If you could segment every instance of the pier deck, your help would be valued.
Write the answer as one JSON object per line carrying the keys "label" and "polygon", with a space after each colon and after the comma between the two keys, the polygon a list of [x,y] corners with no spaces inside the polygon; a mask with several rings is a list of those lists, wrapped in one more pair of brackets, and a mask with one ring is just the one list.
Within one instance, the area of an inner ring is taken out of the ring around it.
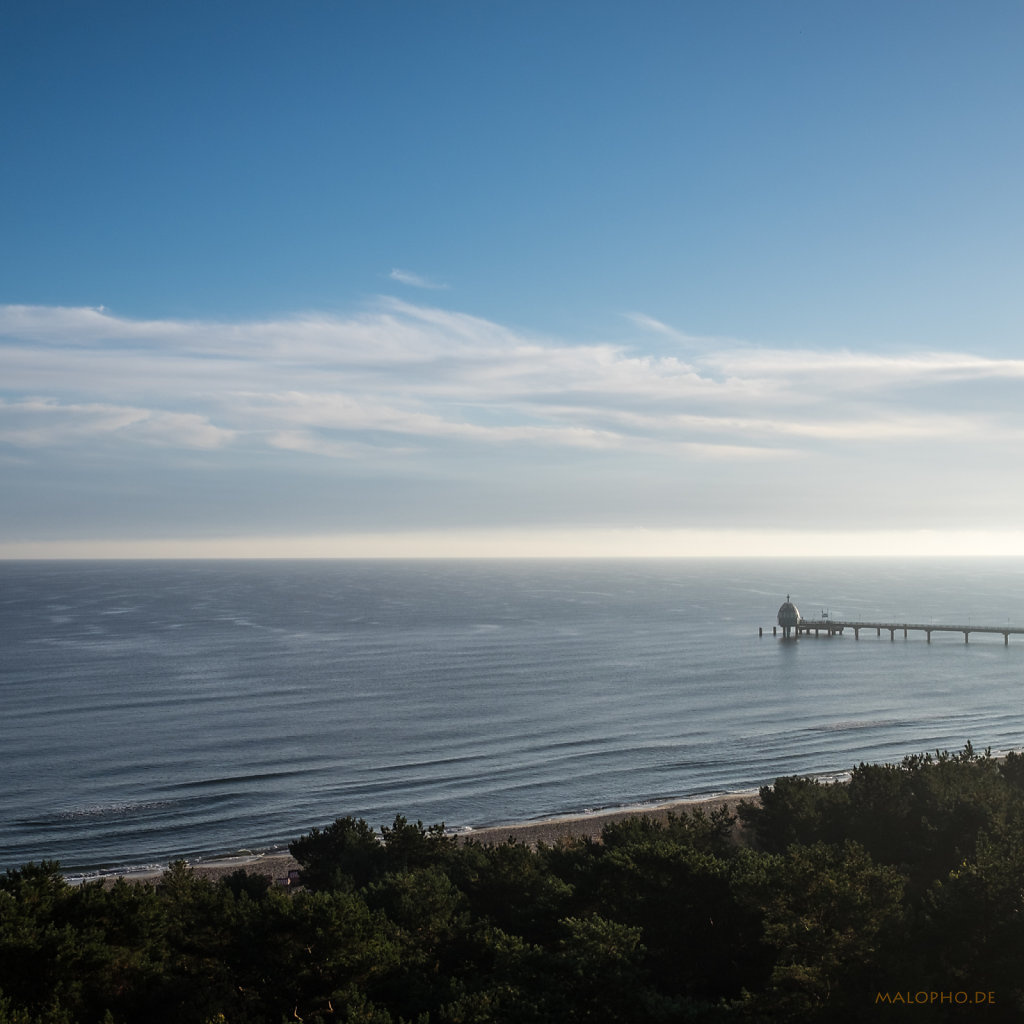
{"label": "pier deck", "polygon": [[1001,634],[1004,638],[1004,645],[1008,645],[1010,635],[1024,635],[1024,627],[1012,626],[991,626],[968,624],[944,624],[880,621],[857,621],[828,618],[801,619],[793,629],[797,637],[801,635],[828,636],[840,635],[846,630],[852,630],[857,640],[862,630],[875,630],[877,636],[881,636],[883,630],[890,632],[890,640],[894,640],[897,632],[901,630],[905,639],[911,631],[924,632],[930,644],[932,632],[949,632],[962,634],[967,644],[971,633],[984,633]]}

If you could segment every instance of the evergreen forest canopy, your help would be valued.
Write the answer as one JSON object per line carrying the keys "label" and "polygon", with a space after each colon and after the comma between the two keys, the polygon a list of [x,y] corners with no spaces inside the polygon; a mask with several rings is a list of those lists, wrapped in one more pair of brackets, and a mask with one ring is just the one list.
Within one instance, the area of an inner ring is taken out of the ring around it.
{"label": "evergreen forest canopy", "polygon": [[463,842],[400,817],[378,834],[365,821],[343,818],[292,843],[304,883],[297,892],[271,887],[268,879],[239,872],[217,882],[198,879],[184,863],[173,864],[158,884],[67,885],[56,862],[25,866],[0,878],[0,1024],[282,1024],[286,1022],[369,1024],[546,1024],[550,1022],[856,1021],[885,1019],[1018,1021],[1024,1011],[1024,754],[998,759],[966,747],[961,753],[911,756],[898,765],[859,765],[844,785],[784,777],[737,811],[672,815],[665,824],[642,816],[606,826],[599,842],[580,840],[551,847]]}

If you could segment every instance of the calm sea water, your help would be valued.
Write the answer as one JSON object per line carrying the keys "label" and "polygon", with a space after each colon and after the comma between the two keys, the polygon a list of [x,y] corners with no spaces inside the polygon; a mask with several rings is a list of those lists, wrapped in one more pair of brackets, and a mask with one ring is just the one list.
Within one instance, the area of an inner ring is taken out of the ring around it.
{"label": "calm sea water", "polygon": [[861,761],[899,760],[904,754],[972,743],[998,751],[1024,747],[1024,638],[935,636],[806,638],[794,643],[759,635],[789,592],[807,617],[827,606],[836,617],[1024,625],[1024,561],[757,561],[317,562],[0,562],[0,869],[49,857],[78,872],[279,846],[317,825],[351,813],[379,826],[398,814],[455,827],[484,826],[606,807],[748,789],[785,774],[842,772]]}

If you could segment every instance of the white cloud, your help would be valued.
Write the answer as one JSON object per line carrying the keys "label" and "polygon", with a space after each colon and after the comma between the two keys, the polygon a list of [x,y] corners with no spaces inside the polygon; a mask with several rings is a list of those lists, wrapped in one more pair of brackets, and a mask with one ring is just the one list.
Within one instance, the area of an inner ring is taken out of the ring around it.
{"label": "white cloud", "polygon": [[[725,414],[719,415],[672,414],[663,416],[654,416],[628,411],[591,409],[590,417],[610,420],[628,429],[649,435],[674,432],[714,433],[766,440],[776,437],[800,438],[823,441],[887,441],[908,440],[983,441],[991,437],[996,428],[989,417],[981,415],[973,416],[920,413],[886,413],[872,418],[828,419],[819,414],[819,418],[748,417]],[[1024,439],[1024,424],[1002,438],[1017,441]],[[563,409],[565,416],[574,415],[575,410]]]}
{"label": "white cloud", "polygon": [[291,392],[284,394],[248,398],[262,403],[261,413],[294,424],[301,424],[306,432],[290,430],[276,436],[286,438],[289,443],[276,446],[350,457],[357,451],[380,450],[368,445],[353,446],[334,442],[313,443],[310,430],[372,431],[401,435],[422,440],[452,439],[492,444],[523,442],[534,444],[595,448],[613,448],[622,446],[624,439],[613,432],[572,425],[551,427],[525,424],[489,425],[448,418],[416,409],[405,409],[382,402],[368,401],[340,394],[310,394]]}
{"label": "white cloud", "polygon": [[994,359],[970,354],[931,352],[885,355],[844,351],[778,350],[744,348],[713,354],[707,358],[707,365],[724,374],[788,384],[792,390],[803,390],[811,383],[827,392],[851,392],[865,388],[876,390],[901,385],[924,387],[941,383],[955,383],[986,380],[1024,380],[1024,359]]}
{"label": "white cloud", "polygon": [[171,447],[209,449],[222,447],[235,437],[235,431],[214,426],[206,417],[196,414],[92,403],[63,403],[51,398],[32,398],[21,401],[0,401],[0,442],[22,448],[80,445],[83,441],[98,438],[125,438],[136,442]]}
{"label": "white cloud", "polygon": [[[385,299],[357,314],[343,318],[314,314],[252,322],[130,320],[101,309],[0,306],[0,371],[7,396],[0,439],[20,448],[83,443],[89,436],[197,448],[220,447],[239,437],[256,446],[354,459],[472,446],[653,454],[674,458],[749,458],[866,444],[986,441],[987,445],[1016,445],[1024,434],[1024,414],[1018,401],[993,401],[987,384],[1024,379],[1024,361],[955,353],[872,353],[770,350],[730,344],[684,358],[643,353],[605,342],[580,343],[524,332],[455,311]],[[635,323],[663,334],[686,336],[643,314],[630,314]],[[951,386],[959,398],[955,412],[945,407]]]}
{"label": "white cloud", "polygon": [[642,330],[665,337],[689,348],[702,348],[712,345],[718,348],[722,343],[722,339],[716,339],[704,338],[681,331],[649,315],[639,312],[629,312],[621,315],[627,320]]}
{"label": "white cloud", "polygon": [[[204,497],[222,535],[276,528],[415,528],[423,522],[504,525],[578,522],[746,528],[792,524],[794,514],[837,528],[855,525],[1007,528],[1017,522],[1024,492],[1012,473],[1024,435],[1024,406],[1019,397],[1024,361],[945,352],[782,351],[728,341],[668,349],[657,326],[651,349],[599,339],[581,342],[519,329],[456,311],[385,298],[345,317],[305,313],[256,321],[131,320],[104,309],[0,307],[0,449],[8,507],[23,508],[21,534],[30,537],[36,520],[50,517],[51,495],[86,457],[110,489],[110,511],[93,536],[110,536],[120,480],[146,478],[132,500],[139,509],[145,487],[156,517],[205,475],[188,508],[198,520]],[[54,475],[45,495],[37,488],[41,470]],[[214,479],[208,452],[219,451]]]}
{"label": "white cloud", "polygon": [[286,451],[301,452],[329,458],[354,459],[371,457],[378,458],[389,453],[397,456],[414,455],[418,449],[398,446],[386,448],[380,445],[369,445],[353,442],[333,440],[312,432],[296,429],[275,431],[268,436],[268,443],[274,448]]}
{"label": "white cloud", "polygon": [[403,284],[418,288],[432,290],[444,290],[449,287],[445,284],[438,284],[416,273],[395,268],[389,274],[390,279],[394,280]]}
{"label": "white cloud", "polygon": [[681,339],[686,338],[684,335],[660,321],[643,313],[631,312],[622,315],[637,326],[649,331],[666,335],[674,338]]}

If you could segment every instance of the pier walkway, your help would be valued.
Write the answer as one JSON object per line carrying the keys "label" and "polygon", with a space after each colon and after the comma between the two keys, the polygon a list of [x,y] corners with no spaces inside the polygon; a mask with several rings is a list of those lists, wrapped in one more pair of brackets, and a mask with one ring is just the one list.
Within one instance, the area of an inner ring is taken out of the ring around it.
{"label": "pier walkway", "polygon": [[945,624],[873,621],[855,621],[836,619],[827,616],[819,619],[801,619],[792,627],[797,637],[801,635],[828,636],[840,635],[846,630],[852,630],[857,640],[862,630],[874,630],[877,636],[881,636],[883,630],[889,631],[891,642],[899,630],[905,639],[911,631],[924,632],[930,644],[932,632],[944,632],[961,633],[968,644],[970,633],[984,633],[1001,634],[1004,639],[1004,645],[1008,645],[1010,635],[1024,635],[1024,627],[1006,626],[988,626],[968,624]]}

